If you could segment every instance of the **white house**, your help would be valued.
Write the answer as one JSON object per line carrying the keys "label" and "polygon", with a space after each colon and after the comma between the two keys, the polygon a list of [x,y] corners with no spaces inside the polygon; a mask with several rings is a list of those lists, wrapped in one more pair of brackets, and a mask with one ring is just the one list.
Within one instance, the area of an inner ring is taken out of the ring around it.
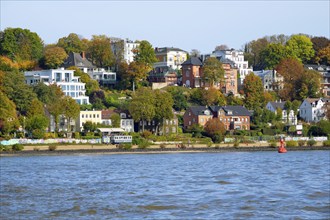
{"label": "white house", "polygon": [[181,64],[187,60],[187,52],[181,49],[172,47],[163,47],[161,48],[155,48],[155,54],[158,60],[158,62],[154,63],[154,68],[161,67],[168,67],[171,69],[176,70],[181,68]]}
{"label": "white house", "polygon": [[127,112],[121,112],[120,115],[121,120],[120,121],[120,128],[124,129],[127,132],[134,132],[134,121],[131,115]]}
{"label": "white house", "polygon": [[300,116],[304,121],[309,122],[317,122],[323,119],[325,119],[325,111],[324,106],[325,102],[321,99],[323,98],[306,98],[300,106]]}
{"label": "white house", "polygon": [[60,87],[66,96],[69,96],[76,100],[78,104],[89,104],[89,97],[85,95],[85,83],[80,82],[80,77],[74,76],[74,70],[66,70],[63,68],[59,69],[53,69],[37,71],[28,71],[24,72],[25,80],[28,85],[34,85],[40,82],[47,84],[45,85],[55,84]]}
{"label": "white house", "polygon": [[116,51],[122,51],[122,55],[125,62],[126,61],[128,64],[134,61],[134,57],[135,55],[133,51],[140,45],[138,42],[134,42],[131,40],[127,39],[113,38],[111,44],[111,48],[115,55],[119,53]]}
{"label": "white house", "polygon": [[283,80],[284,80],[282,76],[278,74],[276,70],[262,70],[260,71],[253,71],[253,73],[261,78],[263,85],[265,91],[271,91],[283,89]]}
{"label": "white house", "polygon": [[101,124],[102,122],[102,111],[98,110],[94,110],[90,111],[80,111],[80,115],[79,116],[76,120],[76,131],[81,132],[83,129],[83,125],[88,121],[89,121],[96,124]]}
{"label": "white house", "polygon": [[[293,110],[290,110],[289,115],[287,115],[287,111],[285,107],[285,103],[287,102],[278,101],[280,102],[275,101],[277,102],[268,102],[266,106],[266,110],[267,109],[275,113],[275,114],[277,113],[277,109],[281,109],[282,111],[282,122],[284,123],[288,123],[293,125],[297,125],[297,115],[295,115]],[[288,119],[289,116],[289,121]]]}
{"label": "white house", "polygon": [[106,71],[102,68],[98,69],[94,69],[93,71],[88,72],[88,75],[93,79],[99,82],[100,85],[112,85],[116,83],[116,73],[114,72]]}

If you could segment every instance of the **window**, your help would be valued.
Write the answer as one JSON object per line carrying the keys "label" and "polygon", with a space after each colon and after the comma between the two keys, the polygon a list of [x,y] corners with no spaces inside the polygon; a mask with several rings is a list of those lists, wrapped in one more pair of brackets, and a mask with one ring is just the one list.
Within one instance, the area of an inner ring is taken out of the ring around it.
{"label": "window", "polygon": [[55,73],[55,80],[56,82],[60,82],[61,80],[61,73]]}
{"label": "window", "polygon": [[84,118],[84,114],[82,114],[82,118]]}
{"label": "window", "polygon": [[65,82],[69,82],[70,78],[70,73],[65,73]]}
{"label": "window", "polygon": [[190,74],[189,70],[186,70],[186,77],[189,77],[190,75]]}

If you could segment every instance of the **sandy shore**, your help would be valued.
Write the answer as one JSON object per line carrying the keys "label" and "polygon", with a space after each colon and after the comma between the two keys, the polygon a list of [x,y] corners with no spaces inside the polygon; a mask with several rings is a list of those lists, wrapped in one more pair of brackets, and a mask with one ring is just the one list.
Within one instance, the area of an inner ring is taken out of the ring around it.
{"label": "sandy shore", "polygon": [[[130,154],[163,153],[186,153],[217,152],[241,152],[248,151],[246,152],[257,151],[272,151],[277,152],[277,148],[269,147],[267,143],[256,143],[252,144],[241,144],[234,148],[232,144],[222,144],[212,145],[210,148],[206,145],[197,145],[190,146],[184,149],[179,148],[175,145],[168,145],[162,150],[159,145],[152,145],[146,149],[139,149],[138,146],[134,146],[129,150],[119,149],[114,145],[57,145],[56,150],[52,151],[49,150],[49,145],[37,145],[39,146],[32,145],[24,146],[24,151],[14,152],[0,152],[0,156],[15,156],[60,155],[88,154]],[[300,147],[291,147],[287,148],[290,153],[290,151],[305,150],[330,150],[330,146],[328,147],[323,147],[319,142],[317,145],[312,147],[308,146]]]}

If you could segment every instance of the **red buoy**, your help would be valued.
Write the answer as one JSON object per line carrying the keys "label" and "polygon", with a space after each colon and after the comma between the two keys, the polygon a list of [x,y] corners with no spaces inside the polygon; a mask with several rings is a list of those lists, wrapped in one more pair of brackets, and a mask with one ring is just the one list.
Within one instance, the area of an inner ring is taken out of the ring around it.
{"label": "red buoy", "polygon": [[286,153],[287,151],[287,149],[285,147],[285,142],[283,138],[281,138],[280,141],[280,145],[278,149],[278,153]]}

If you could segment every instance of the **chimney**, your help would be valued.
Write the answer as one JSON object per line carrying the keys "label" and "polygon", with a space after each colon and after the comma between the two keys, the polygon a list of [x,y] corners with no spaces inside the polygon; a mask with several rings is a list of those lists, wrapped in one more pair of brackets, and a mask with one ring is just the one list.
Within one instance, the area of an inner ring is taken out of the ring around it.
{"label": "chimney", "polygon": [[85,55],[85,51],[81,52],[81,56],[83,60],[84,59],[86,58]]}

